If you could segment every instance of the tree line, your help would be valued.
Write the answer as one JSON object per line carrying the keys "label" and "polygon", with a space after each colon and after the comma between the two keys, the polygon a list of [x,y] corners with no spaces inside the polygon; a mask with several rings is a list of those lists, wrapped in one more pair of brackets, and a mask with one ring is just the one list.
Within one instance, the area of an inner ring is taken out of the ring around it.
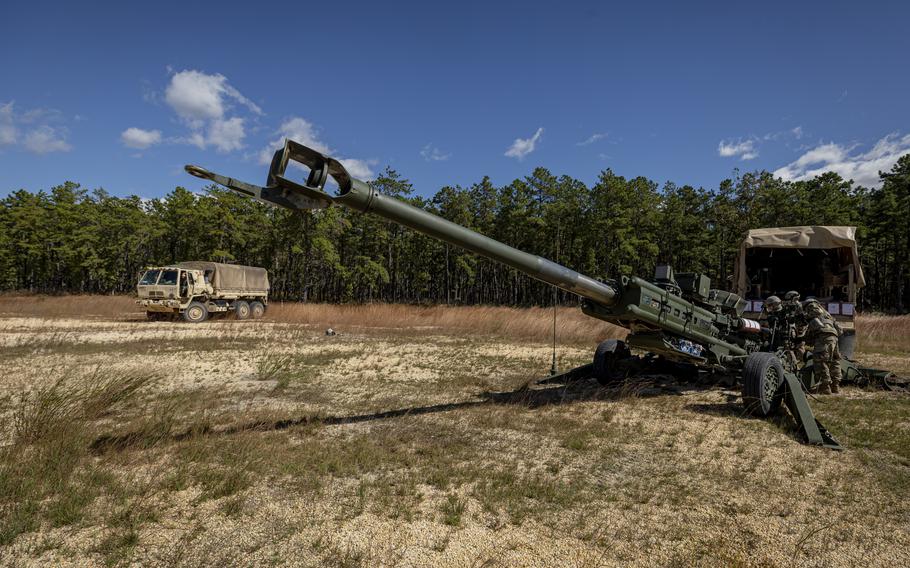
{"label": "tree line", "polygon": [[[45,191],[13,190],[0,203],[0,289],[52,293],[131,293],[142,267],[186,260],[210,260],[263,266],[269,269],[273,298],[317,302],[388,302],[542,305],[552,302],[552,289],[513,270],[383,220],[336,207],[314,212],[296,212],[269,207],[211,185],[198,195],[179,186],[162,198],[117,197],[101,189],[90,191],[71,181]],[[469,187],[445,186],[428,199],[414,194],[410,181],[388,168],[372,184],[379,190],[513,246],[549,258],[600,280],[626,273],[650,277],[657,262],[668,262],[680,271],[698,271],[709,275],[717,288],[730,286],[738,246],[749,228],[796,225],[857,225],[859,245],[867,282],[860,301],[866,309],[905,312],[910,294],[910,157],[906,155],[883,178],[882,188],[860,188],[832,172],[804,181],[786,182],[764,171],[740,173],[710,189],[656,183],[644,177],[626,178],[605,169],[593,185],[537,167],[530,175],[497,188],[487,176]],[[561,294],[562,302],[573,302],[572,295]]]}

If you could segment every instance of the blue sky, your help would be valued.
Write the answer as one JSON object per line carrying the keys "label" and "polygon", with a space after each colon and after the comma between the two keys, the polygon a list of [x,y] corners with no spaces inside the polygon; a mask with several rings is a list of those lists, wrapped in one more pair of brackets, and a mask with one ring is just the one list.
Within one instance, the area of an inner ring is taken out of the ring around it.
{"label": "blue sky", "polygon": [[193,2],[6,3],[0,23],[0,196],[19,188],[38,190],[71,180],[119,195],[161,196],[179,185],[198,190],[204,183],[183,173],[182,164],[195,163],[250,182],[264,183],[263,155],[286,134],[345,159],[354,173],[366,178],[389,165],[413,181],[420,194],[429,195],[445,184],[470,184],[488,175],[499,185],[528,174],[537,165],[590,182],[606,167],[622,175],[712,187],[735,170],[768,169],[793,180],[829,168],[868,185],[901,154],[910,152],[910,73],[906,73],[910,43],[908,2],[468,2],[372,2],[218,3],[216,8]]}

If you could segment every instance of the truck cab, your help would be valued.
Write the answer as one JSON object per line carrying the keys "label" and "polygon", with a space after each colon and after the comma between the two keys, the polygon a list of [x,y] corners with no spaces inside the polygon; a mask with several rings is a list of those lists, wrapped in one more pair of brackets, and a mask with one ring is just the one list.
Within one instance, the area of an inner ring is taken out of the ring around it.
{"label": "truck cab", "polygon": [[203,271],[186,269],[174,266],[152,267],[145,270],[140,277],[137,286],[138,303],[145,307],[150,319],[160,319],[169,314],[179,313],[187,307],[192,298],[209,295],[212,291],[212,287],[208,283]]}
{"label": "truck cab", "polygon": [[150,320],[158,320],[180,315],[185,321],[196,323],[204,321],[211,316],[233,312],[237,319],[259,318],[263,316],[268,302],[268,280],[266,271],[262,268],[206,262],[192,261],[167,266],[149,267],[143,271],[137,282],[137,303],[144,308]]}
{"label": "truck cab", "polygon": [[765,299],[772,295],[783,297],[789,291],[797,291],[803,300],[812,297],[817,299],[838,322],[844,331],[839,346],[844,357],[852,358],[855,345],[855,320],[857,295],[865,282],[856,244],[856,228],[847,226],[800,226],[753,229],[749,231],[741,244],[734,272],[734,291],[747,301],[746,315],[757,318],[763,309]]}

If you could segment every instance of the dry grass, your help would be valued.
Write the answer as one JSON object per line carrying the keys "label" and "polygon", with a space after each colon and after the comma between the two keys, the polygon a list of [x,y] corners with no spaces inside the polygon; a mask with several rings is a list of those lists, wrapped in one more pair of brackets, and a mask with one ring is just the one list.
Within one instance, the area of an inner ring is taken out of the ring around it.
{"label": "dry grass", "polygon": [[[423,306],[388,304],[345,305],[286,302],[273,302],[269,307],[265,321],[312,326],[322,329],[332,328],[341,332],[375,329],[387,334],[394,331],[400,333],[464,333],[548,342],[552,337],[552,308],[514,308],[494,306]],[[5,294],[0,296],[0,317],[79,318],[129,320],[139,318],[143,313],[130,296],[110,296],[84,295],[56,296]],[[856,318],[860,344],[864,349],[873,351],[904,350],[910,341],[910,315],[892,316],[877,314],[862,314]],[[627,330],[588,317],[575,307],[562,307],[557,311],[557,338],[563,342],[588,344],[610,338],[623,338]]]}
{"label": "dry grass", "polygon": [[878,314],[858,315],[856,325],[860,345],[866,350],[894,350],[906,353],[910,342],[910,315],[892,316]]}
{"label": "dry grass", "polygon": [[[808,566],[903,566],[910,552],[907,521],[910,400],[907,396],[848,388],[845,394],[812,403],[819,417],[849,449],[839,454],[798,444],[790,419],[760,420],[745,417],[733,391],[692,389],[674,395],[643,382],[606,390],[589,381],[555,388],[522,388],[549,368],[549,310],[276,305],[266,321],[191,324],[128,321],[122,314],[67,321],[14,317],[0,320],[0,338],[17,348],[4,350],[0,397],[4,444],[0,458],[0,564],[7,565],[491,566]],[[566,309],[559,355],[562,368],[589,361],[593,339],[569,328],[594,321]],[[886,321],[859,340],[910,361],[908,336]],[[326,338],[323,327],[333,327],[343,334]]]}
{"label": "dry grass", "polygon": [[29,295],[17,293],[0,294],[0,316],[52,318],[69,318],[120,319],[126,317],[137,317],[145,314],[135,302],[135,298],[131,296],[113,295],[62,295],[58,296],[36,295]]}
{"label": "dry grass", "polygon": [[123,374],[99,367],[84,375],[73,369],[61,368],[52,371],[49,381],[21,394],[13,409],[11,441],[0,450],[0,546],[9,545],[19,534],[33,530],[43,522],[55,526],[69,525],[81,519],[86,508],[96,499],[105,480],[98,476],[89,453],[89,442],[98,429],[98,421],[116,412],[122,412],[136,401],[141,391],[154,382],[155,376],[131,372]]}
{"label": "dry grass", "polygon": [[[331,327],[337,331],[364,328],[374,328],[410,330],[425,333],[458,333],[487,335],[539,341],[548,341],[553,334],[552,308],[528,308],[524,309],[489,306],[433,306],[427,307],[387,304],[346,305],[288,303],[275,303],[270,305],[268,317],[274,321],[299,324]],[[557,336],[560,341],[589,343],[609,338],[620,338],[626,335],[626,330],[586,316],[577,308],[565,307],[557,311]]]}
{"label": "dry grass", "polygon": [[[393,329],[405,333],[444,333],[457,332],[546,341],[552,337],[552,309],[544,308],[521,309],[489,306],[434,306],[428,307],[388,304],[344,305],[272,302],[267,310],[266,321],[314,326],[324,329],[331,327],[343,333],[353,330],[378,329],[386,333]],[[11,317],[68,318],[82,318],[124,320],[137,319],[145,313],[134,303],[132,296],[52,296],[0,294],[0,316]],[[557,311],[557,335],[560,341],[589,343],[609,338],[625,337],[625,330],[585,316],[577,308],[565,307]]]}

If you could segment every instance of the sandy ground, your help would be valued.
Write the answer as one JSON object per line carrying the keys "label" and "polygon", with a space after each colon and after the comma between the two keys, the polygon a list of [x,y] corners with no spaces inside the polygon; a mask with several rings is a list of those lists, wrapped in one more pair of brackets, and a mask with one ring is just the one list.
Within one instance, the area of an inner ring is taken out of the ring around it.
{"label": "sandy ground", "polygon": [[[521,388],[550,369],[550,347],[544,343],[489,337],[443,335],[439,330],[341,330],[341,335],[326,337],[322,327],[269,322],[212,322],[199,325],[121,320],[0,318],[0,347],[4,368],[0,391],[7,448],[16,439],[12,424],[25,396],[65,376],[80,380],[100,368],[110,374],[149,373],[156,377],[134,401],[91,423],[87,450],[70,472],[69,488],[92,487],[91,496],[62,521],[47,512],[0,551],[0,563],[9,566],[173,565],[186,566],[692,566],[910,566],[910,399],[905,395],[848,388],[843,395],[813,403],[816,413],[849,449],[837,453],[800,444],[788,415],[761,421],[743,415],[734,389],[688,387],[679,390],[605,389],[592,382],[527,390]],[[593,346],[560,346],[561,368],[588,362]],[[867,363],[906,365],[910,354],[862,352]],[[51,512],[61,496],[47,493],[36,507]]]}

